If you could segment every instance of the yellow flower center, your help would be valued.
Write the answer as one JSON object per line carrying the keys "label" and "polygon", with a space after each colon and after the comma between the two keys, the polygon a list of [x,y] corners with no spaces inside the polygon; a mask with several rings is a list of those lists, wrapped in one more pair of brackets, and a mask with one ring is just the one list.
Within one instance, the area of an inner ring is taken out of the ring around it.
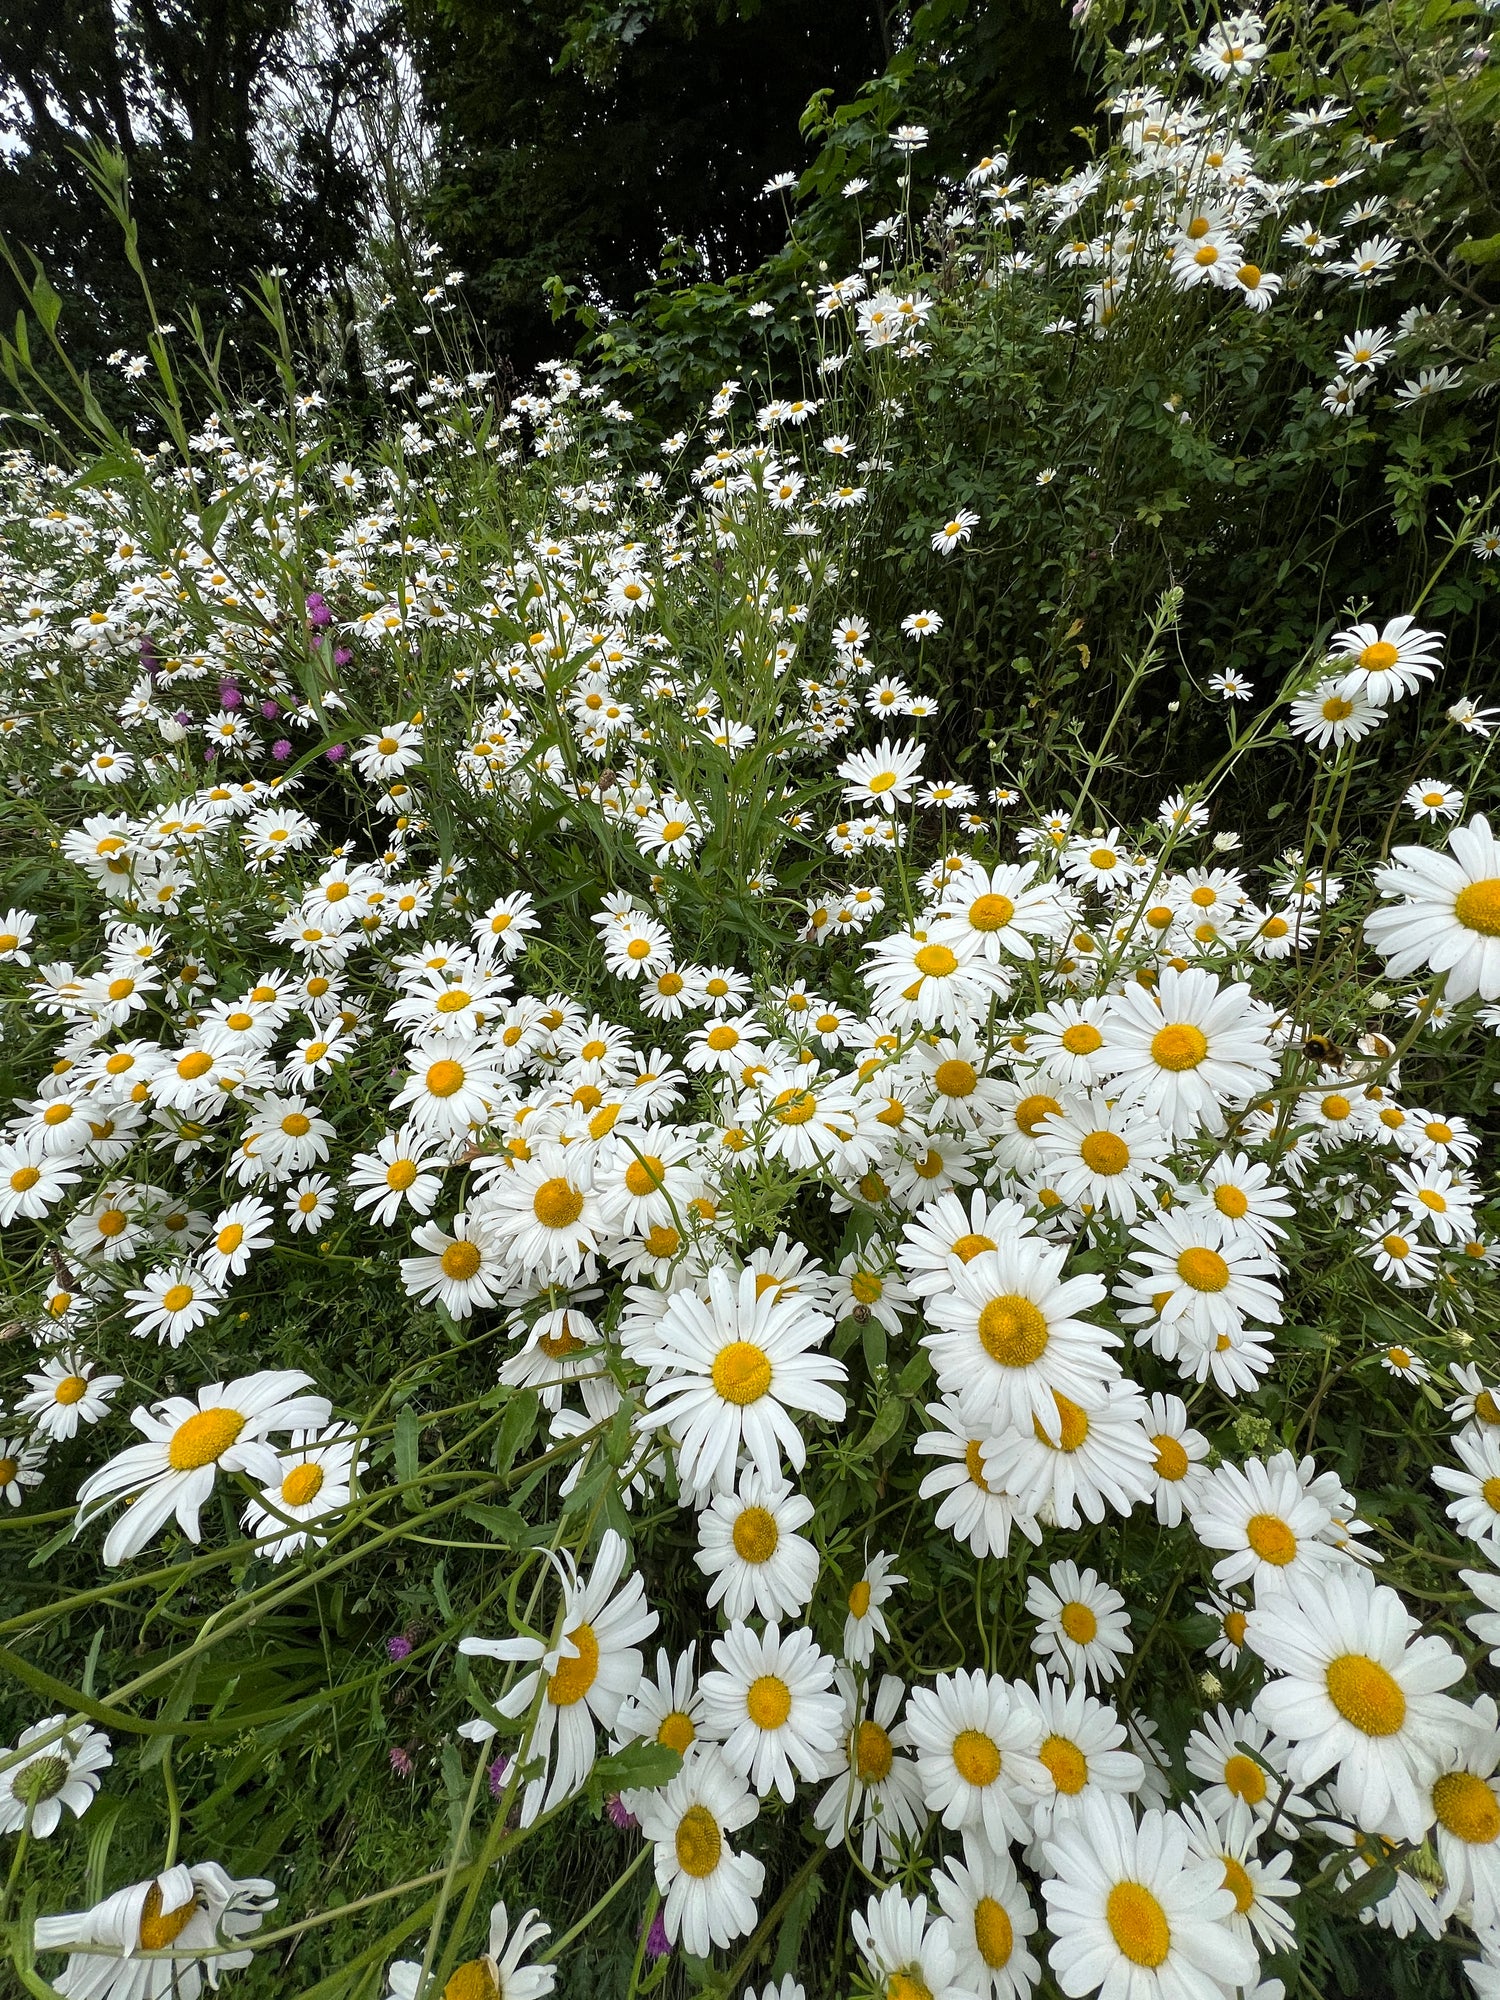
{"label": "yellow flower center", "polygon": [[1383,1738],[1399,1733],[1405,1721],[1407,1704],[1403,1689],[1385,1667],[1366,1656],[1352,1653],[1337,1656],[1326,1668],[1325,1682],[1330,1699],[1343,1718],[1364,1735]]}
{"label": "yellow flower center", "polygon": [[1008,1294],[989,1300],[981,1310],[978,1321],[979,1338],[987,1353],[1001,1366],[1015,1368],[1028,1367],[1038,1360],[1048,1346],[1049,1334],[1046,1318],[1034,1303],[1020,1295]]}
{"label": "yellow flower center", "polygon": [[1224,1769],[1224,1784],[1234,1796],[1251,1805],[1259,1804],[1266,1797],[1267,1785],[1264,1771],[1250,1758],[1238,1752],[1227,1759]]}
{"label": "yellow flower center", "polygon": [[1225,1885],[1234,1896],[1236,1911],[1241,1917],[1248,1912],[1254,1902],[1255,1894],[1253,1883],[1243,1865],[1234,1857],[1226,1855],[1221,1857],[1224,1867]]}
{"label": "yellow flower center", "polygon": [[1150,1969],[1158,1967],[1166,1960],[1171,1948],[1171,1928],[1160,1903],[1144,1885],[1131,1881],[1122,1881],[1111,1888],[1106,1905],[1106,1919],[1111,1934],[1122,1955],[1133,1964]]}
{"label": "yellow flower center", "polygon": [[1243,1647],[1247,1626],[1247,1615],[1238,1609],[1225,1613],[1222,1620],[1222,1627],[1225,1638],[1236,1648]]}
{"label": "yellow flower center", "polygon": [[953,1763],[961,1778],[969,1785],[981,1789],[993,1784],[1000,1774],[1002,1763],[1000,1750],[989,1735],[981,1731],[965,1728],[956,1735],[952,1749]]}
{"label": "yellow flower center", "polygon": [[443,1059],[434,1063],[428,1068],[425,1081],[427,1090],[434,1097],[445,1098],[453,1095],[463,1087],[465,1075],[463,1065],[453,1059]]}
{"label": "yellow flower center", "polygon": [[683,1711],[674,1710],[664,1718],[658,1729],[656,1741],[684,1755],[696,1739],[696,1728],[690,1716]]}
{"label": "yellow flower center", "polygon": [[1074,1742],[1052,1733],[1044,1741],[1037,1754],[1040,1760],[1051,1776],[1057,1791],[1070,1796],[1075,1795],[1083,1789],[1088,1779],[1087,1759]]}
{"label": "yellow flower center", "polygon": [[54,1401],[62,1406],[73,1406],[83,1399],[87,1391],[88,1383],[85,1377],[78,1375],[68,1375],[61,1380],[54,1386]]}
{"label": "yellow flower center", "polygon": [[711,1875],[719,1865],[723,1842],[719,1826],[713,1815],[704,1805],[690,1806],[679,1822],[675,1838],[677,1860],[683,1872],[699,1880]]}
{"label": "yellow flower center", "polygon": [[669,1225],[653,1225],[643,1238],[644,1247],[653,1258],[669,1258],[675,1255],[681,1243],[680,1233]]}
{"label": "yellow flower center", "polygon": [[1190,1463],[1187,1452],[1179,1440],[1167,1434],[1159,1434],[1150,1441],[1156,1446],[1155,1471],[1159,1477],[1174,1482],[1179,1481],[1186,1476]]}
{"label": "yellow flower center", "polygon": [[183,1311],[191,1304],[194,1296],[193,1288],[187,1283],[178,1283],[168,1288],[162,1298],[162,1306],[169,1314],[175,1314]]}
{"label": "yellow flower center", "polygon": [[1080,1146],[1080,1156],[1086,1166],[1094,1173],[1106,1176],[1115,1176],[1123,1171],[1130,1163],[1130,1148],[1118,1135],[1108,1130],[1098,1130],[1087,1135]]}
{"label": "yellow flower center", "polygon": [[1057,1099],[1044,1093],[1035,1093],[1022,1098],[1016,1105],[1014,1114],[1017,1127],[1027,1138],[1035,1138],[1043,1119],[1061,1111],[1062,1107]]}
{"label": "yellow flower center", "polygon": [[534,1216],[545,1227],[556,1230],[568,1228],[577,1221],[583,1210],[584,1195],[564,1177],[552,1177],[541,1184],[534,1193],[532,1204]]}
{"label": "yellow flower center", "polygon": [[281,1498],[284,1504],[290,1507],[304,1506],[316,1497],[325,1482],[325,1472],[322,1465],[308,1461],[295,1466],[284,1478],[281,1488]]}
{"label": "yellow flower center", "polygon": [[412,1186],[418,1176],[418,1165],[410,1159],[398,1159],[390,1164],[386,1172],[386,1185],[392,1190],[403,1191]]}
{"label": "yellow flower center", "polygon": [[1492,1476],[1484,1481],[1481,1491],[1486,1504],[1494,1511],[1500,1512],[1500,1476]]}
{"label": "yellow flower center", "polygon": [[948,977],[958,969],[957,955],[948,947],[940,944],[928,944],[921,947],[914,956],[913,963],[918,972],[925,977]]}
{"label": "yellow flower center", "polygon": [[1063,1605],[1059,1621],[1063,1632],[1069,1640],[1078,1645],[1090,1645],[1097,1635],[1098,1625],[1097,1617],[1090,1607],[1076,1600]]}
{"label": "yellow flower center", "polygon": [[1175,1073],[1197,1068],[1208,1055],[1208,1041],[1201,1029],[1190,1023],[1176,1023],[1165,1026],[1156,1032],[1150,1045],[1152,1058],[1159,1067]]}
{"label": "yellow flower center", "polygon": [[847,1600],[849,1612],[857,1621],[865,1618],[870,1608],[872,1589],[868,1580],[861,1579],[849,1591]]}
{"label": "yellow flower center", "polygon": [[305,1114],[298,1112],[290,1112],[281,1120],[281,1129],[289,1136],[298,1137],[305,1136],[310,1130],[310,1120]]}
{"label": "yellow flower center", "polygon": [[215,1240],[216,1248],[221,1254],[230,1255],[239,1248],[244,1239],[245,1231],[243,1225],[234,1222],[220,1230]]}
{"label": "yellow flower center", "polygon": [[1249,1210],[1249,1199],[1239,1187],[1226,1184],[1216,1188],[1213,1197],[1214,1206],[1222,1214],[1232,1219],[1242,1218]]}
{"label": "yellow flower center", "polygon": [[1447,1831],[1466,1843],[1490,1845],[1500,1836],[1500,1805],[1491,1786],[1472,1772],[1454,1771],[1441,1776],[1433,1786],[1432,1802],[1438,1821]]}
{"label": "yellow flower center", "polygon": [[473,1278],[480,1268],[482,1258],[478,1245],[471,1240],[462,1239],[452,1243],[443,1251],[440,1261],[444,1275],[451,1280],[462,1282]]}
{"label": "yellow flower center", "polygon": [[762,1730],[773,1731],[783,1727],[791,1712],[791,1692],[785,1681],[778,1676],[768,1674],[759,1676],[751,1683],[746,1695],[746,1712],[752,1722]]}
{"label": "yellow flower center", "polygon": [[577,1650],[575,1657],[561,1657],[555,1670],[548,1676],[547,1699],[554,1707],[573,1706],[585,1697],[597,1677],[600,1657],[599,1645],[591,1625],[584,1621],[567,1636]]}
{"label": "yellow flower center", "polygon": [[1489,1389],[1485,1389],[1474,1400],[1474,1414],[1479,1420],[1489,1425],[1500,1425],[1500,1403]]}
{"label": "yellow flower center", "polygon": [[978,1074],[974,1066],[967,1061],[959,1058],[949,1058],[940,1063],[934,1073],[934,1084],[939,1093],[951,1097],[961,1098],[972,1094],[978,1084]]}
{"label": "yellow flower center", "polygon": [[119,1208],[107,1208],[97,1217],[95,1225],[97,1232],[103,1237],[112,1238],[121,1234],[128,1225],[128,1216]]}
{"label": "yellow flower center", "polygon": [[734,1548],[743,1561],[756,1565],[769,1561],[779,1545],[779,1530],[773,1514],[763,1507],[753,1506],[742,1510],[735,1520],[732,1535]]}
{"label": "yellow flower center", "polygon": [[1034,1434],[1038,1440],[1049,1448],[1071,1453],[1079,1449],[1088,1437],[1090,1428],[1088,1415],[1084,1409],[1054,1390],[1054,1400],[1059,1415],[1060,1435],[1056,1445],[1047,1434],[1037,1417],[1033,1417]]}
{"label": "yellow flower center", "polygon": [[1061,1046],[1072,1055],[1090,1055],[1103,1045],[1103,1037],[1100,1031],[1090,1023],[1074,1023],[1064,1030],[1060,1038]]}
{"label": "yellow flower center", "polygon": [[860,1723],[854,1733],[853,1748],[853,1760],[857,1776],[863,1784],[872,1785],[883,1781],[890,1773],[894,1760],[894,1749],[888,1733],[878,1724],[867,1719]]}
{"label": "yellow flower center", "polygon": [[220,1406],[197,1412],[177,1427],[169,1443],[168,1458],[171,1469],[178,1471],[193,1471],[218,1461],[234,1444],[244,1428],[245,1418],[240,1412],[228,1407]]}
{"label": "yellow flower center", "polygon": [[1230,1271],[1226,1260],[1217,1252],[1206,1247],[1199,1246],[1186,1249],[1178,1256],[1176,1268],[1185,1285],[1197,1291],[1215,1293],[1225,1290],[1230,1280]]}
{"label": "yellow flower center", "polygon": [[817,1107],[817,1098],[813,1092],[799,1087],[791,1087],[779,1094],[773,1102],[772,1109],[778,1121],[786,1125],[801,1125],[810,1121],[815,1114]]}
{"label": "yellow flower center", "polygon": [[734,1048],[741,1038],[737,1030],[728,1024],[720,1024],[709,1030],[706,1039],[707,1047],[716,1052],[722,1052]]}
{"label": "yellow flower center", "polygon": [[1380,640],[1365,645],[1358,656],[1360,668],[1372,673],[1382,673],[1390,671],[1397,663],[1399,656],[1398,647],[1386,641]]}
{"label": "yellow flower center", "polygon": [[1276,1569],[1285,1569],[1287,1564],[1297,1560],[1297,1538],[1278,1514],[1252,1514],[1245,1524],[1245,1539],[1263,1562],[1271,1563]]}
{"label": "yellow flower center", "polygon": [[885,1986],[885,2000],[933,2000],[932,1990],[915,1969],[909,1968],[890,1973]]}
{"label": "yellow flower center", "polygon": [[9,1183],[14,1192],[25,1193],[38,1184],[42,1177],[40,1168],[30,1165],[26,1165],[14,1170],[10,1176]]}
{"label": "yellow flower center", "polygon": [[773,1373],[771,1361],[764,1351],[753,1342],[736,1340],[723,1347],[716,1356],[712,1368],[712,1382],[722,1400],[742,1407],[758,1401],[770,1391]]}
{"label": "yellow flower center", "polygon": [[1011,1957],[1014,1944],[1013,1926],[1009,1914],[1001,1903],[986,1895],[979,1898],[973,1912],[975,1944],[985,1964],[994,1970],[1004,1967]]}
{"label": "yellow flower center", "polygon": [[1461,926],[1484,936],[1500,937],[1500,876],[1471,883],[1458,893],[1454,906],[1454,913]]}
{"label": "yellow flower center", "polygon": [[664,1184],[665,1172],[664,1164],[659,1157],[647,1154],[638,1159],[632,1159],[625,1171],[625,1183],[628,1190],[635,1197],[645,1197],[655,1192]]}
{"label": "yellow flower center", "polygon": [[148,1890],[142,1908],[139,1926],[140,1949],[148,1951],[166,1950],[174,1943],[186,1927],[197,1907],[197,1893],[193,1892],[185,1903],[169,1911],[163,1912],[160,1886],[153,1882]]}
{"label": "yellow flower center", "polygon": [[993,1240],[981,1234],[970,1232],[960,1237],[950,1246],[952,1254],[956,1256],[965,1264],[984,1251],[996,1249],[996,1245]]}

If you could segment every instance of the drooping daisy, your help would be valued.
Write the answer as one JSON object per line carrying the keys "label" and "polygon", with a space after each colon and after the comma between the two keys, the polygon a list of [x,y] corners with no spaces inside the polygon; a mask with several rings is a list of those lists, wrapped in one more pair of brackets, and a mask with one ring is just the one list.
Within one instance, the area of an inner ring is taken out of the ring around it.
{"label": "drooping daisy", "polygon": [[898,1852],[898,1844],[918,1832],[924,1813],[921,1784],[914,1761],[901,1753],[912,1748],[909,1732],[897,1718],[905,1692],[903,1683],[893,1675],[882,1676],[870,1700],[848,1669],[838,1668],[834,1684],[843,1705],[843,1734],[833,1759],[836,1774],[815,1807],[814,1824],[825,1833],[830,1848],[842,1845],[861,1827],[860,1854],[867,1870],[879,1859],[888,1866]]}
{"label": "drooping daisy", "polygon": [[100,1783],[100,1773],[114,1761],[107,1735],[86,1725],[69,1725],[67,1717],[59,1713],[21,1731],[14,1749],[0,1750],[0,1832],[15,1833],[26,1827],[37,1840],[50,1837],[61,1821],[64,1808],[80,1819],[92,1803]]}
{"label": "drooping daisy", "polygon": [[1422,1634],[1395,1591],[1374,1584],[1363,1571],[1350,1568],[1311,1577],[1304,1588],[1280,1590],[1259,1602],[1247,1621],[1246,1640],[1276,1676],[1255,1696],[1254,1712],[1288,1742],[1287,1773],[1299,1784],[1312,1785],[1332,1769],[1339,1807],[1367,1832],[1420,1841],[1435,1815],[1431,1789],[1445,1757],[1467,1727],[1467,1711],[1440,1691],[1462,1677],[1465,1663],[1438,1636]]}
{"label": "drooping daisy", "polygon": [[1071,1997],[1101,1991],[1135,2000],[1213,2000],[1254,1980],[1259,1963],[1254,1949],[1231,1930],[1234,1902],[1219,1862],[1194,1859],[1183,1822],[1172,1814],[1148,1810],[1137,1824],[1126,1800],[1106,1793],[1063,1822],[1044,1846],[1051,1875],[1042,1884],[1053,1941],[1048,1960],[1063,1992]]}
{"label": "drooping daisy", "polygon": [[908,1699],[905,1722],[916,1756],[925,1805],[950,1829],[979,1829],[997,1851],[1028,1834],[1030,1813],[1044,1781],[1036,1759],[1036,1739],[1029,1715],[1018,1703],[1009,1684],[998,1676],[961,1668],[955,1675],[939,1674],[931,1686],[915,1685]]}
{"label": "drooping daisy", "polygon": [[742,1471],[735,1492],[714,1494],[698,1515],[698,1567],[712,1580],[707,1599],[710,1609],[722,1602],[726,1618],[739,1623],[755,1612],[768,1621],[800,1615],[810,1601],[817,1583],[819,1560],[815,1546],[797,1531],[814,1518],[814,1504],[783,1480],[767,1480],[753,1464]]}
{"label": "drooping daisy", "polygon": [[736,1273],[717,1265],[706,1277],[707,1299],[687,1289],[674,1294],[664,1314],[648,1331],[628,1342],[630,1355],[653,1372],[645,1397],[657,1420],[676,1440],[678,1471],[685,1492],[702,1496],[731,1489],[742,1448],[767,1480],[779,1480],[782,1451],[795,1470],[806,1463],[806,1441],[790,1412],[803,1411],[836,1422],[844,1416],[845,1400],[833,1385],[845,1379],[844,1365],[816,1351],[832,1329],[832,1320],[796,1292],[760,1289],[754,1269]]}
{"label": "drooping daisy", "polygon": [[869,1666],[877,1641],[889,1641],[890,1634],[882,1608],[906,1578],[893,1570],[893,1557],[880,1552],[866,1562],[863,1573],[849,1589],[841,1655],[851,1666]]}
{"label": "drooping daisy", "polygon": [[543,1696],[525,1748],[529,1759],[542,1759],[543,1769],[525,1785],[520,1822],[528,1826],[540,1812],[572,1794],[587,1778],[597,1755],[596,1721],[608,1730],[615,1727],[623,1702],[639,1688],[644,1669],[639,1643],[657,1628],[658,1616],[645,1600],[643,1579],[637,1571],[620,1585],[629,1550],[615,1529],[605,1529],[588,1580],[582,1579],[569,1558],[562,1556],[563,1599],[553,1643],[529,1637],[495,1640],[466,1636],[458,1646],[463,1654],[521,1663],[529,1667],[495,1703],[498,1714],[511,1718],[528,1715],[540,1687]]}
{"label": "drooping daisy", "polygon": [[324,1396],[305,1394],[313,1379],[301,1371],[262,1371],[225,1384],[212,1382],[198,1391],[196,1401],[171,1396],[151,1408],[137,1406],[130,1420],[148,1441],[125,1449],[85,1479],[79,1490],[76,1533],[122,1496],[129,1502],[109,1531],[102,1551],[105,1565],[116,1566],[144,1548],[173,1514],[187,1539],[199,1541],[199,1515],[219,1472],[245,1472],[268,1483],[278,1477],[280,1457],[268,1438],[275,1431],[317,1430],[328,1422],[331,1407]]}
{"label": "drooping daisy", "polygon": [[[520,1963],[532,1947],[550,1934],[550,1926],[541,1920],[535,1908],[525,1912],[510,1935],[505,1902],[497,1900],[491,1910],[486,1951],[480,1957],[460,1963],[449,1976],[443,1991],[457,2000],[544,2000],[553,1991],[557,1973],[553,1966]],[[418,1961],[396,1961],[390,1966],[387,2000],[438,2000],[436,1985],[429,1981],[424,1987],[422,1963]]]}
{"label": "drooping daisy", "polygon": [[37,1918],[32,1939],[37,1952],[69,1951],[66,1968],[50,1982],[66,2000],[165,2000],[176,1993],[198,1995],[205,1976],[214,1984],[222,1972],[243,1969],[252,1962],[253,1951],[222,1948],[257,1931],[276,1904],[275,1883],[263,1878],[232,1878],[216,1863],[178,1864],[157,1876],[117,1891],[86,1911]]}
{"label": "drooping daisy", "polygon": [[1031,1647],[1045,1665],[1072,1681],[1082,1681],[1092,1686],[1115,1678],[1132,1648],[1124,1597],[1091,1569],[1081,1570],[1069,1560],[1052,1564],[1046,1581],[1033,1573],[1028,1579],[1026,1608],[1040,1623]]}
{"label": "drooping daisy", "polygon": [[[664,1648],[658,1648],[655,1677],[645,1674],[635,1692],[621,1705],[612,1739],[615,1747],[638,1740],[659,1743],[685,1757],[699,1738],[703,1717],[701,1696],[696,1683],[696,1647],[690,1644],[674,1664]],[[623,1795],[630,1810],[635,1812],[636,1791]]]}
{"label": "drooping daisy", "polygon": [[661,1789],[640,1795],[633,1806],[645,1837],[653,1843],[657,1886],[663,1897],[662,1916],[667,1940],[700,1957],[753,1931],[766,1869],[756,1856],[735,1852],[727,1838],[756,1819],[760,1803],[744,1781],[730,1770],[717,1746],[711,1744],[692,1748],[681,1770]]}

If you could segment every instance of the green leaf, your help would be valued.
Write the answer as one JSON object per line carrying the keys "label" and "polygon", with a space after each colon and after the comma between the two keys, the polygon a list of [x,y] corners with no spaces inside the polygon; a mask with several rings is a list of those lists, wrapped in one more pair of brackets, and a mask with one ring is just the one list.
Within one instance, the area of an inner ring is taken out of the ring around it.
{"label": "green leaf", "polygon": [[504,1546],[516,1546],[523,1542],[528,1532],[528,1525],[524,1517],[512,1508],[473,1501],[463,1509],[464,1516]]}
{"label": "green leaf", "polygon": [[655,1789],[669,1782],[682,1767],[681,1754],[662,1743],[641,1741],[626,1746],[619,1752],[598,1761],[592,1775],[602,1789],[614,1791],[626,1788]]}
{"label": "green leaf", "polygon": [[1488,265],[1500,261],[1500,233],[1481,239],[1470,239],[1458,244],[1453,254],[1471,264]]}
{"label": "green leaf", "polygon": [[900,1397],[892,1397],[881,1405],[867,1432],[854,1448],[857,1456],[870,1456],[897,1435],[905,1421],[907,1405]]}
{"label": "green leaf", "polygon": [[408,1405],[398,1414],[394,1432],[394,1454],[398,1483],[408,1484],[416,1480],[418,1469],[418,1448],[422,1421],[416,1411]]}

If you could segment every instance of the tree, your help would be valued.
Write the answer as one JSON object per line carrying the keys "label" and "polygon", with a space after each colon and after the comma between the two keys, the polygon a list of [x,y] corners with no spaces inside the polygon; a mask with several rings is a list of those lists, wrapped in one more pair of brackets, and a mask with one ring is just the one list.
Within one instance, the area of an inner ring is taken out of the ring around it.
{"label": "tree", "polygon": [[664,241],[675,238],[710,277],[754,264],[777,247],[785,230],[781,206],[760,195],[768,178],[806,164],[798,123],[807,100],[821,87],[846,95],[885,64],[893,27],[877,0],[649,0],[580,10],[578,0],[407,0],[418,65],[438,136],[437,182],[428,211],[447,254],[469,272],[471,301],[513,364],[521,371],[559,346],[542,289],[554,273],[613,310],[625,308],[659,265]]}

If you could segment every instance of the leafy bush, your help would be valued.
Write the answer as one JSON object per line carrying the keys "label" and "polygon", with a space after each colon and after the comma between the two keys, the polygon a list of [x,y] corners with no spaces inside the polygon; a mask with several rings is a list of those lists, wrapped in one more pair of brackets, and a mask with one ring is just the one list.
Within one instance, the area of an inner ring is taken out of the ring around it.
{"label": "leafy bush", "polygon": [[[1323,410],[1331,358],[1473,210],[1447,164],[1364,290],[1291,262],[1267,313],[1250,302],[1314,171],[1422,174],[1345,111],[1304,120],[1318,47],[1245,19],[1114,61],[1118,139],[1064,183],[1012,190],[993,160],[930,229],[906,212],[809,305],[744,316],[802,354],[809,393],[753,398],[732,381],[665,439],[617,398],[624,377],[554,363],[502,412],[490,372],[437,312],[422,363],[386,361],[391,420],[373,448],[300,377],[276,287],[259,300],[285,400],[241,408],[207,343],[155,332],[128,438],[76,382],[80,461],[37,401],[5,469],[3,1060],[15,1109],[0,1144],[7,1285],[1,1830],[12,1843],[2,1922],[15,1977],[34,1994],[254,1993],[485,2000],[647,1992],[945,2000],[1012,1994],[1455,1993],[1500,1979],[1500,1734],[1489,1671],[1500,1646],[1500,1383],[1486,1138],[1500,1076],[1500,848],[1482,815],[1495,713],[1482,707],[1488,557],[1482,312],[1408,310],[1348,416]],[[1400,98],[1478,124],[1464,10],[1331,23],[1362,118],[1378,98],[1378,35],[1422,31]],[[1450,487],[1430,488],[1431,397],[1401,399],[1402,371],[1452,350]]]}

